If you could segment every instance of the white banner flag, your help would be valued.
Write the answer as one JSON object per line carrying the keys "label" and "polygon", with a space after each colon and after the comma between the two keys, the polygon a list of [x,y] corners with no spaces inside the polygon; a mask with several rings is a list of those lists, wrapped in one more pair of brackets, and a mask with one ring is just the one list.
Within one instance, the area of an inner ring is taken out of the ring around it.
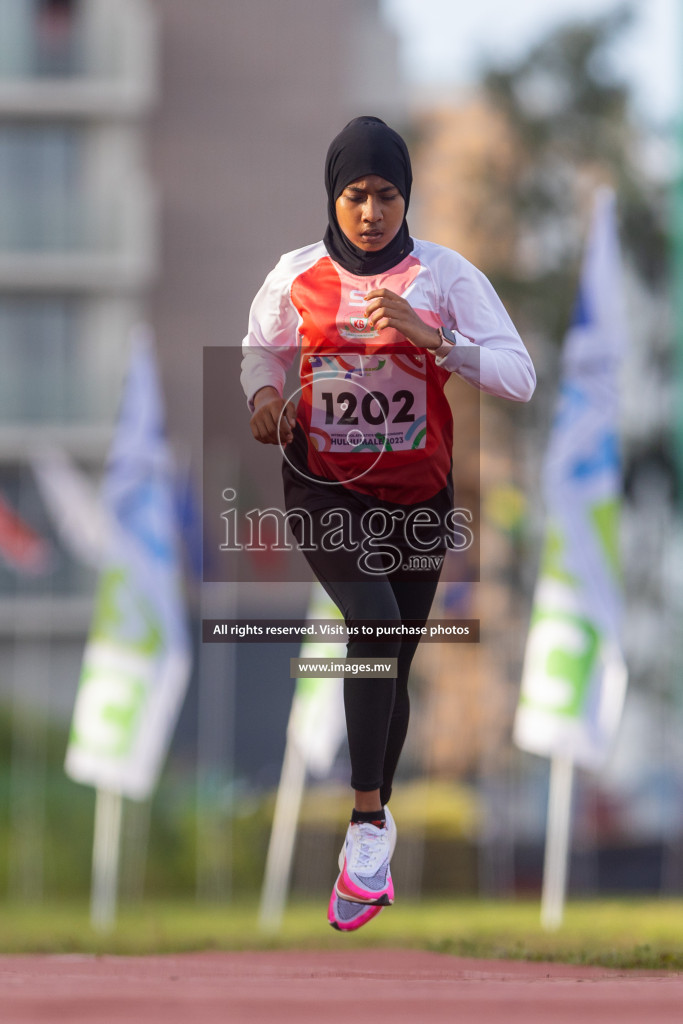
{"label": "white banner flag", "polygon": [[[296,744],[305,761],[307,769],[314,775],[323,777],[329,774],[346,731],[343,697],[343,680],[332,678],[299,678],[297,682],[288,725],[288,740]],[[307,616],[308,620],[319,619],[338,619],[343,622],[339,610],[320,584],[315,582],[312,589]],[[342,659],[346,654],[346,643],[313,639],[303,643],[300,650],[300,659],[329,658]]]}
{"label": "white banner flag", "polygon": [[147,799],[155,786],[187,686],[191,659],[177,544],[171,455],[164,435],[162,399],[152,341],[147,332],[139,330],[133,340],[130,366],[105,476],[103,502],[110,530],[104,555],[92,625],[85,653],[66,761],[66,772],[75,780],[137,800]]}
{"label": "white banner flag", "polygon": [[618,376],[626,339],[614,195],[602,189],[597,196],[573,320],[563,347],[561,392],[544,468],[544,492],[547,514],[547,531],[528,638],[521,693],[513,734],[518,747],[543,756],[565,758],[595,770],[604,763],[619,722],[627,678],[621,652],[622,601],[618,534],[621,484],[621,470],[618,434]]}
{"label": "white banner flag", "polygon": [[31,464],[38,488],[57,532],[65,547],[80,561],[100,569],[110,530],[102,501],[94,485],[84,472],[80,470],[63,450],[56,447],[50,447],[32,455]]}

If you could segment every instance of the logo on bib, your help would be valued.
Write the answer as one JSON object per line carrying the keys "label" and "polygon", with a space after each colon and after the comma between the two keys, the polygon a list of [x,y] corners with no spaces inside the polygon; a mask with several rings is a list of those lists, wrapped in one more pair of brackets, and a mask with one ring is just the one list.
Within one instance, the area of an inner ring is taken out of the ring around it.
{"label": "logo on bib", "polygon": [[339,332],[342,337],[351,340],[358,340],[359,336],[365,339],[378,337],[378,332],[366,317],[351,314],[348,319],[339,325]]}

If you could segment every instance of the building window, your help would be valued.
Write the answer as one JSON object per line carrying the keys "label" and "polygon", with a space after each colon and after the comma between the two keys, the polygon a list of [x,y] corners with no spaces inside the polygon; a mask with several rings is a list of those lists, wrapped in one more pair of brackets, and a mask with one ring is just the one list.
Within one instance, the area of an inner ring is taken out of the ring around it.
{"label": "building window", "polygon": [[[112,312],[105,304],[103,315],[100,303],[89,303],[78,295],[4,294],[0,294],[0,427],[48,424],[71,424],[75,426],[110,426],[115,416],[123,370],[121,347],[112,344],[112,328],[107,318]],[[120,326],[120,337],[126,339],[130,324]]]}
{"label": "building window", "polygon": [[39,76],[54,77],[69,76],[78,72],[79,28],[79,0],[34,0],[35,38],[34,73]]}
{"label": "building window", "polygon": [[0,296],[0,365],[4,366],[0,379],[0,425],[27,423],[71,422],[83,418],[87,390],[86,381],[77,357],[78,321],[78,305],[73,299],[61,298]]}
{"label": "building window", "polygon": [[82,153],[84,140],[82,131],[72,125],[7,124],[0,127],[0,251],[67,251],[83,247]]}
{"label": "building window", "polygon": [[53,78],[77,76],[82,72],[82,35],[81,0],[0,0],[0,78],[48,77]]}

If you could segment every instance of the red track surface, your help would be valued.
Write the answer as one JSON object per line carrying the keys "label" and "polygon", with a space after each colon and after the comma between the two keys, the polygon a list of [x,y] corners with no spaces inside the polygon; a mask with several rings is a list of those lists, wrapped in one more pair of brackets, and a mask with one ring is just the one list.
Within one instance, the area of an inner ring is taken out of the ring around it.
{"label": "red track surface", "polygon": [[262,1024],[277,1022],[351,1024],[355,1021],[478,1024],[612,1024],[680,1024],[683,1020],[683,974],[631,973],[549,964],[470,960],[423,952],[379,950],[340,952],[208,953],[144,957],[18,956],[0,957],[0,1020],[5,1024],[44,1022],[71,1024]]}

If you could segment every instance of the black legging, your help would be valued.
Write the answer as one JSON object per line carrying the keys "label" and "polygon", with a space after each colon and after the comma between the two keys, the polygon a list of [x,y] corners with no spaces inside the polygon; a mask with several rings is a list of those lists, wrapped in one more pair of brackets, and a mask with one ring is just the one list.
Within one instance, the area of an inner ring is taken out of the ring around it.
{"label": "black legging", "polygon": [[[382,806],[389,801],[394,776],[407,733],[410,710],[408,687],[409,669],[420,640],[398,637],[385,642],[377,639],[367,640],[360,636],[349,637],[347,655],[354,658],[398,658],[397,678],[361,679],[347,676],[344,680],[344,700],[351,765],[351,786],[356,790],[368,792],[379,788]],[[357,567],[353,554],[343,550],[327,551],[317,541],[325,532],[320,520],[326,510],[312,512],[314,551],[303,551],[315,575],[341,612],[347,625],[357,622],[376,620],[413,621],[416,625],[427,621],[441,569],[405,569],[406,557],[415,550],[406,551],[401,567],[390,573],[369,576]],[[291,524],[297,540],[301,545],[301,528],[295,519]],[[360,536],[360,516],[352,511],[356,535]]]}

